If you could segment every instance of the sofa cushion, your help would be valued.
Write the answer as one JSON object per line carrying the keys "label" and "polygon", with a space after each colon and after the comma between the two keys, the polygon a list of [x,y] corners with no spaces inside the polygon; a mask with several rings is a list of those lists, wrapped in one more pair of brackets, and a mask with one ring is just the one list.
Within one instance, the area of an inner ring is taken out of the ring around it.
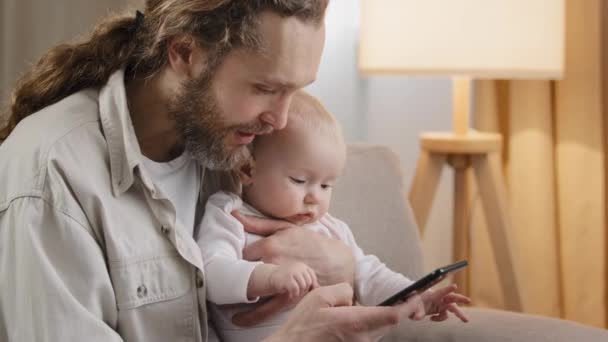
{"label": "sofa cushion", "polygon": [[406,194],[399,159],[388,147],[364,144],[349,144],[347,161],[344,173],[335,188],[330,209],[331,214],[349,225],[360,247],[368,254],[374,254],[392,269],[403,274],[412,279],[416,279],[423,275],[423,268],[420,238],[406,199]]}
{"label": "sofa cushion", "polygon": [[473,308],[464,308],[470,319],[470,323],[463,323],[453,317],[443,322],[433,322],[429,320],[419,321],[404,321],[398,328],[387,335],[381,340],[385,342],[430,342],[434,341],[451,342],[519,342],[523,341],[536,342],[603,342],[608,341],[608,331],[583,325],[575,322],[532,315],[515,313],[507,311]]}

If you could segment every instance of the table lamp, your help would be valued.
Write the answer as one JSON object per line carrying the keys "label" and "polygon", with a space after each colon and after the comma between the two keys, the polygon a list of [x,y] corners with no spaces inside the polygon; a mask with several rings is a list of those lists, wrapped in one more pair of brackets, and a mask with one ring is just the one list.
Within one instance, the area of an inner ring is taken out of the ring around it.
{"label": "table lamp", "polygon": [[[563,73],[565,34],[565,4],[563,0],[361,0],[361,24],[359,54],[359,69],[363,75],[393,74],[453,76],[453,132],[423,133],[420,140],[421,151],[408,198],[418,225],[423,233],[443,166],[447,163],[455,170],[454,195],[454,259],[468,258],[468,239],[467,222],[471,209],[467,203],[469,187],[466,174],[468,169],[472,169],[488,225],[488,231],[494,252],[507,308],[516,311],[523,311],[523,301],[517,270],[516,254],[512,249],[511,224],[500,156],[502,138],[500,134],[476,132],[468,128],[473,79],[560,79]],[[465,285],[469,281],[465,272],[455,282]]]}

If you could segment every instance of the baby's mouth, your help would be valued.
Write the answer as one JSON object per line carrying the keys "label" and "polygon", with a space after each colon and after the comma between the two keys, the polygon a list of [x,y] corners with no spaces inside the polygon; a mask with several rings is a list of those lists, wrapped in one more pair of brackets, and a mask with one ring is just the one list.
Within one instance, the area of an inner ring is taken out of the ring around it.
{"label": "baby's mouth", "polygon": [[311,222],[314,216],[313,213],[304,213],[300,214],[296,214],[286,219],[291,222],[299,225]]}

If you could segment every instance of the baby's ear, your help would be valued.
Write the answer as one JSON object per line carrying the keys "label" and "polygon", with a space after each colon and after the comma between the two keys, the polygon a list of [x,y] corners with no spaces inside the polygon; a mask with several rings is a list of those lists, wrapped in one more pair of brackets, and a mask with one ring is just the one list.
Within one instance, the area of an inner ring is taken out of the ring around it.
{"label": "baby's ear", "polygon": [[240,166],[238,170],[238,174],[241,182],[243,186],[247,186],[253,183],[253,177],[255,170],[255,160],[251,157],[247,162]]}

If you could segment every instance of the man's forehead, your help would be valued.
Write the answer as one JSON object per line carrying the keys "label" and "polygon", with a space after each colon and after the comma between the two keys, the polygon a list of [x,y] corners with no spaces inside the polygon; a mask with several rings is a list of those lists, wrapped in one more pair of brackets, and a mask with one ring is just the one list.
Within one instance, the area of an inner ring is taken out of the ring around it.
{"label": "man's forehead", "polygon": [[325,33],[323,24],[318,25],[312,22],[304,22],[295,17],[283,18],[271,12],[266,12],[261,15],[258,25],[258,37],[260,45],[258,49],[244,49],[242,57],[254,65],[253,72],[259,78],[270,84],[292,88],[300,88],[314,82],[324,43]]}

